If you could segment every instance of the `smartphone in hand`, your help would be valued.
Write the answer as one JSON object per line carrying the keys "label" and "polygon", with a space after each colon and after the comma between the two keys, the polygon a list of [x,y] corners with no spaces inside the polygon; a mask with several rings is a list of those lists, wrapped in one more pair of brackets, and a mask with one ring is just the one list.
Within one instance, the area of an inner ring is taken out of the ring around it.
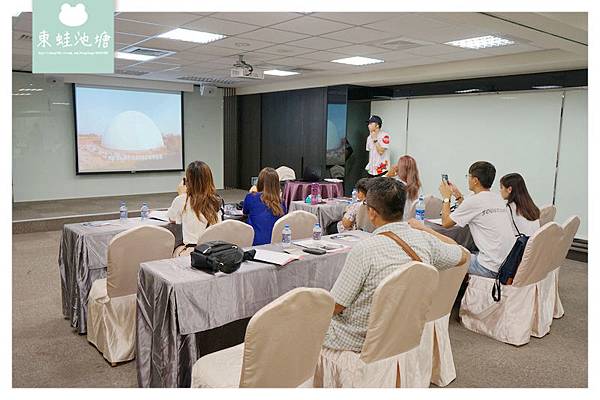
{"label": "smartphone in hand", "polygon": [[448,177],[448,175],[446,174],[441,174],[442,181],[443,181],[447,184],[449,184]]}

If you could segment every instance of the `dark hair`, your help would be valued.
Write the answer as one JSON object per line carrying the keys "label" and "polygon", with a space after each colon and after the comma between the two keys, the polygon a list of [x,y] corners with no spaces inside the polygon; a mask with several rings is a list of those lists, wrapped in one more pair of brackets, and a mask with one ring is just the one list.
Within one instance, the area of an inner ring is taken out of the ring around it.
{"label": "dark hair", "polygon": [[184,205],[184,211],[189,204],[199,220],[201,215],[205,217],[209,225],[215,225],[218,221],[218,212],[220,211],[221,199],[217,194],[211,170],[207,164],[201,161],[194,161],[188,165],[186,172],[186,202]]}
{"label": "dark hair", "polygon": [[477,161],[470,166],[468,171],[470,175],[477,178],[482,186],[486,189],[490,189],[492,185],[495,178],[496,170],[494,166],[490,163],[485,161]]}
{"label": "dark hair", "polygon": [[377,211],[382,218],[387,221],[398,221],[402,219],[406,200],[406,193],[404,185],[400,182],[392,178],[386,177],[379,177],[370,179],[367,195],[367,205]]}
{"label": "dark hair", "polygon": [[279,178],[275,169],[268,167],[261,169],[258,177],[257,186],[257,191],[262,193],[262,201],[271,211],[276,216],[282,216],[284,214],[281,202]]}
{"label": "dark hair", "polygon": [[370,179],[368,178],[360,178],[356,183],[356,190],[365,194],[368,192],[369,187],[370,183]]}
{"label": "dark hair", "polygon": [[512,189],[508,196],[507,203],[515,203],[517,213],[530,221],[534,221],[540,218],[540,210],[535,204],[528,192],[524,179],[519,173],[511,173],[502,177],[500,180],[501,185],[507,188],[511,187]]}

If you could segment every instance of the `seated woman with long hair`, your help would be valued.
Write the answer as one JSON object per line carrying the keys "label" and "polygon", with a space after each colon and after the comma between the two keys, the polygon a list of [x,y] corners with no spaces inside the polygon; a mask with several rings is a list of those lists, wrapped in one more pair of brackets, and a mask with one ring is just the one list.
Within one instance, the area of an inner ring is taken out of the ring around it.
{"label": "seated woman with long hair", "polygon": [[416,160],[412,157],[408,155],[400,157],[396,165],[392,167],[386,176],[390,177],[394,177],[405,185],[406,195],[406,200],[403,220],[407,220],[411,218],[409,215],[409,211],[414,202],[418,200],[419,193],[422,187],[417,166]]}
{"label": "seated woman with long hair", "polygon": [[255,231],[253,245],[259,245],[271,243],[272,231],[273,227],[276,221],[287,212],[281,197],[279,179],[277,172],[272,168],[267,167],[262,169],[259,174],[256,193],[248,193],[244,200],[243,213],[249,217],[247,221]]}
{"label": "seated woman with long hair", "polygon": [[178,187],[178,192],[183,192],[174,199],[167,213],[170,221],[175,223],[182,224],[183,238],[183,245],[176,248],[173,256],[177,256],[189,254],[197,244],[199,238],[208,226],[214,225],[221,221],[222,214],[221,208],[222,202],[216,191],[212,174],[210,167],[205,163],[201,161],[195,161],[190,163],[186,171],[185,178],[185,192]]}
{"label": "seated woman with long hair", "polygon": [[511,208],[513,221],[512,228],[516,236],[517,232],[514,225],[517,227],[519,232],[528,236],[533,235],[540,227],[539,219],[540,215],[540,211],[529,194],[523,177],[517,173],[511,173],[503,176],[500,180],[500,194],[507,201],[507,205]]}

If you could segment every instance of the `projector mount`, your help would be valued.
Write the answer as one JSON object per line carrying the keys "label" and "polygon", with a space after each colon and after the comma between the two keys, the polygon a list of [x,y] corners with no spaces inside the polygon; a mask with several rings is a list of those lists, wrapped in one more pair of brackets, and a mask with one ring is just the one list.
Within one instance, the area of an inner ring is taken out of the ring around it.
{"label": "projector mount", "polygon": [[233,67],[238,68],[242,68],[244,71],[244,75],[249,76],[251,75],[254,69],[250,64],[246,63],[243,59],[243,55],[238,55],[238,60],[233,66]]}

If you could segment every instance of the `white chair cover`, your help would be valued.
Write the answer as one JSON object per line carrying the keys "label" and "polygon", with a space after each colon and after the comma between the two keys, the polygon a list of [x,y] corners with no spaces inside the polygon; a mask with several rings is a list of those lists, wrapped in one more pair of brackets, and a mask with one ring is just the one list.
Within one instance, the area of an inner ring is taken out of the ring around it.
{"label": "white chair cover", "polygon": [[279,181],[295,180],[296,179],[296,175],[294,170],[286,166],[280,166],[280,167],[276,169],[276,171],[279,177]]}
{"label": "white chair cover", "polygon": [[339,165],[335,165],[331,167],[329,171],[330,172],[331,178],[342,179],[344,178],[345,174],[345,169],[343,166]]}
{"label": "white chair cover", "polygon": [[116,235],[109,243],[107,254],[107,278],[94,281],[88,298],[87,335],[88,341],[95,345],[107,360],[112,363],[127,361],[135,357],[136,296],[137,290],[137,276],[140,263],[150,261],[170,258],[173,250],[175,239],[172,233],[165,228],[149,225],[144,225],[127,230]]}
{"label": "white chair cover", "polygon": [[578,216],[572,216],[565,221],[562,225],[564,234],[562,244],[557,247],[556,258],[556,269],[552,273],[554,276],[554,287],[555,293],[554,318],[561,318],[564,314],[564,310],[559,294],[559,273],[561,265],[564,261],[573,242],[576,233],[580,224],[580,220]]}
{"label": "white chair cover", "polygon": [[235,244],[240,247],[243,248],[252,246],[254,235],[254,231],[251,225],[235,220],[225,220],[207,228],[201,235],[198,240],[198,244],[216,240],[220,240]]}
{"label": "white chair cover", "polygon": [[545,225],[530,237],[516,275],[512,285],[502,285],[501,301],[495,302],[491,295],[494,279],[486,278],[470,274],[468,287],[462,300],[459,314],[462,324],[468,329],[486,335],[503,342],[519,346],[528,343],[531,335],[541,337],[548,333],[552,319],[555,297],[550,289],[555,276],[551,272],[554,266],[553,249],[561,242],[563,234],[562,229],[558,224],[552,222]]}
{"label": "white chair cover", "polygon": [[344,351],[322,348],[314,379],[314,387],[412,387],[426,380],[429,387],[429,376],[424,379],[414,375],[423,369],[415,366],[420,360],[418,354],[410,352],[421,344],[424,329],[426,317],[432,300],[433,292],[438,283],[438,272],[434,267],[418,262],[412,262],[399,267],[398,271],[394,272],[382,280],[374,293],[365,340],[360,354],[349,351]]}
{"label": "white chair cover", "polygon": [[326,290],[315,288],[295,288],[261,309],[251,318],[246,331],[245,340],[243,344],[204,356],[194,364],[192,372],[192,387],[297,387],[312,379],[321,346],[331,319],[335,302]]}
{"label": "white chair cover", "polygon": [[292,233],[292,240],[297,240],[312,237],[312,233],[314,226],[318,221],[317,217],[313,214],[302,210],[297,210],[286,215],[277,220],[273,227],[271,243],[280,243],[282,239],[282,231],[286,223],[290,226]]}
{"label": "white chair cover", "polygon": [[357,230],[361,230],[367,232],[374,232],[375,228],[369,219],[368,214],[368,209],[366,205],[362,204],[361,205],[358,212],[356,218],[356,226]]}
{"label": "white chair cover", "polygon": [[556,213],[556,207],[553,205],[544,205],[540,210],[540,216],[539,220],[540,224],[540,227],[544,226],[547,223],[554,221],[554,220]]}

